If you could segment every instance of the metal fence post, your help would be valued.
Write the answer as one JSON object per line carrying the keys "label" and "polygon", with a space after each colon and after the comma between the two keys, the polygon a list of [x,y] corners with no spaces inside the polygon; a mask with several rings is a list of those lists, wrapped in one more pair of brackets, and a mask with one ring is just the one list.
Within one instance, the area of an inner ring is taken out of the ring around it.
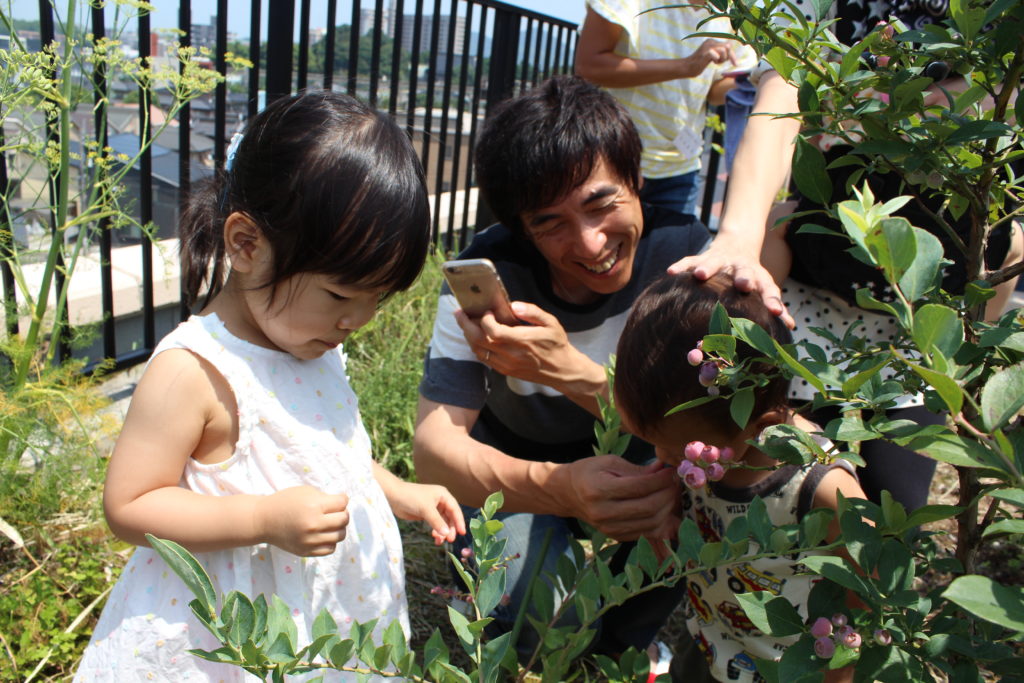
{"label": "metal fence post", "polygon": [[268,16],[267,65],[266,94],[267,105],[278,98],[292,94],[292,64],[295,0],[269,0]]}
{"label": "metal fence post", "polygon": [[[490,114],[494,106],[513,95],[516,81],[516,64],[519,41],[521,15],[499,8],[495,12],[493,30],[492,53],[489,67],[485,106],[486,115]],[[476,219],[476,231],[480,230],[495,222],[495,216],[481,194],[478,199]]]}

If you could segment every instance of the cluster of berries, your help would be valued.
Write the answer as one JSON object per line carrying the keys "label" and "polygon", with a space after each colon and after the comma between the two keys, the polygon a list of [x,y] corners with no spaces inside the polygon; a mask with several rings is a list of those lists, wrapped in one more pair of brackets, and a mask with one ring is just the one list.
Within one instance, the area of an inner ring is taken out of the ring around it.
{"label": "cluster of berries", "polygon": [[689,488],[696,489],[702,487],[709,481],[718,481],[722,479],[727,468],[734,465],[734,451],[728,447],[721,449],[711,445],[707,445],[699,441],[692,441],[685,446],[684,453],[684,459],[677,468],[678,475]]}
{"label": "cluster of berries", "polygon": [[720,372],[719,361],[711,360],[705,360],[705,355],[702,349],[703,340],[697,342],[696,348],[692,349],[688,352],[686,357],[689,364],[693,366],[699,366],[698,382],[705,388],[710,396],[718,396],[720,392],[716,382]]}
{"label": "cluster of berries", "polygon": [[[819,617],[811,627],[810,632],[815,639],[814,650],[818,657],[828,659],[833,656],[839,644],[851,649],[859,648],[862,644],[862,637],[853,627],[849,625],[847,616],[841,613],[836,613],[830,620],[824,617]],[[892,641],[892,635],[885,629],[877,629],[874,633],[875,642],[883,646],[889,645]]]}

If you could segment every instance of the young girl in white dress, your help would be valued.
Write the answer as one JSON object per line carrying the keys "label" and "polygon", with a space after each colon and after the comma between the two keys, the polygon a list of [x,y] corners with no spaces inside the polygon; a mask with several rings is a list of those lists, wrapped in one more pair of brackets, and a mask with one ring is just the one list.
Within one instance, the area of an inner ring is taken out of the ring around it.
{"label": "young girl in white dress", "polygon": [[178,542],[197,555],[220,593],[277,594],[289,605],[302,642],[309,642],[313,618],[326,607],[344,633],[347,624],[378,619],[376,638],[395,619],[408,631],[402,548],[396,518],[426,521],[436,542],[451,541],[466,530],[459,506],[446,488],[403,482],[371,459],[371,446],[346,376],[345,338],[372,319],[383,297],[410,286],[422,268],[430,243],[427,196],[420,164],[404,132],[387,117],[342,94],[315,92],[277,100],[251,121],[226,173],[195,194],[181,227],[182,277],[191,303],[209,281],[205,306],[160,342],[139,383],[109,465],[103,503],[109,525],[118,536],[138,546],[113,589],[77,673],[76,680],[244,681],[243,669],[205,661],[186,652],[220,646],[189,611],[190,592],[145,541],[146,532]]}

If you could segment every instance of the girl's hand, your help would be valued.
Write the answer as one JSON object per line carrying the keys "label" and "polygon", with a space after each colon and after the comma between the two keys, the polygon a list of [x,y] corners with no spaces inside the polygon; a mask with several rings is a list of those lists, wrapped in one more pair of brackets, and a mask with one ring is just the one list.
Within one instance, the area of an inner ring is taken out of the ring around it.
{"label": "girl's hand", "polygon": [[436,544],[454,541],[457,534],[464,535],[467,531],[460,506],[445,486],[420,484],[401,481],[395,484],[394,495],[387,495],[394,514],[401,519],[413,521],[423,521],[431,526],[431,534]]}
{"label": "girl's hand", "polygon": [[258,499],[254,513],[254,522],[258,537],[264,541],[299,556],[325,556],[334,552],[337,544],[345,538],[349,517],[347,507],[349,500],[346,494],[330,495],[310,486],[296,486]]}

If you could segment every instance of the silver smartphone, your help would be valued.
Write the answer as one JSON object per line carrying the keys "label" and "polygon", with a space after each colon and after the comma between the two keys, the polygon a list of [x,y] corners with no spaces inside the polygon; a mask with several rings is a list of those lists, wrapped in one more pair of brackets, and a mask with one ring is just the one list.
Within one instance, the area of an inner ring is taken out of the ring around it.
{"label": "silver smartphone", "polygon": [[519,323],[512,311],[509,297],[494,265],[488,258],[445,261],[442,266],[444,276],[463,311],[471,318],[478,318],[488,311],[492,312],[497,320],[503,324],[514,325]]}

